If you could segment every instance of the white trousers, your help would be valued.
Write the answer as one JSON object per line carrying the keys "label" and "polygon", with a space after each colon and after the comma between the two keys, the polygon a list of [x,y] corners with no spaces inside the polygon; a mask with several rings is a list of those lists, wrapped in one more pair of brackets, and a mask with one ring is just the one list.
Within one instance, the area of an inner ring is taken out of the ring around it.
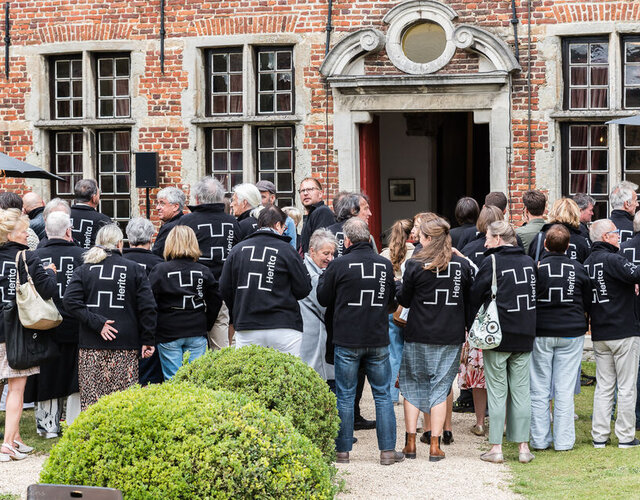
{"label": "white trousers", "polygon": [[250,345],[258,345],[273,348],[280,352],[287,353],[300,357],[302,338],[302,332],[292,329],[279,328],[277,329],[253,330],[235,331],[235,347],[239,348]]}

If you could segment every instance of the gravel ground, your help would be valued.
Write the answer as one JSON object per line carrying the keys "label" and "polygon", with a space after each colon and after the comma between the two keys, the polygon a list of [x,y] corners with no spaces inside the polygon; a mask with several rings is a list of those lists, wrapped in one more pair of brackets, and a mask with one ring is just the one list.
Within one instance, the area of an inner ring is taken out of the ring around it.
{"label": "gravel ground", "polygon": [[48,455],[33,455],[21,461],[17,461],[6,463],[0,463],[0,494],[11,494],[26,498],[26,494],[28,486],[38,482],[40,471]]}

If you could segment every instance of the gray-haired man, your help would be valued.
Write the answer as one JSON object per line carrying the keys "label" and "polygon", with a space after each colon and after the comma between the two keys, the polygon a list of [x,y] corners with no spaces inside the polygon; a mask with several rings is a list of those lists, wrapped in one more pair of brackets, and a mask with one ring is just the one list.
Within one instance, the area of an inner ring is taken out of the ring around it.
{"label": "gray-haired man", "polygon": [[163,256],[165,241],[170,231],[178,222],[183,215],[183,211],[186,203],[186,197],[182,190],[175,187],[167,187],[158,191],[156,198],[156,207],[159,217],[163,224],[159,230],[152,251],[155,255]]}

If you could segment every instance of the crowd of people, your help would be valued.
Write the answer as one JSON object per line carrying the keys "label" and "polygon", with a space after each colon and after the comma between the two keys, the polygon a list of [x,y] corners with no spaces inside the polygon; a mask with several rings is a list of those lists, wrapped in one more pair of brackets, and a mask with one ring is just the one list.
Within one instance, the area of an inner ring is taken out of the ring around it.
{"label": "crowd of people", "polygon": [[[185,194],[175,186],[158,190],[155,201],[161,229],[142,217],[131,218],[124,231],[99,211],[100,193],[95,181],[86,178],[75,185],[75,204],[56,198],[45,204],[37,194],[0,193],[0,292],[5,303],[15,299],[16,278],[27,272],[15,264],[18,253],[27,249],[26,266],[42,298],[52,297],[64,320],[51,333],[60,353],[39,366],[20,371],[9,367],[0,308],[0,378],[8,381],[4,437],[0,455],[1,461],[22,460],[33,450],[20,437],[19,423],[24,401],[35,401],[37,432],[48,438],[60,436],[63,417],[69,424],[100,397],[131,386],[171,380],[189,352],[189,362],[211,349],[257,344],[299,357],[319,374],[336,394],[341,427],[336,441],[337,463],[348,463],[355,442],[354,429],[376,429],[382,466],[417,457],[417,440],[428,444],[430,462],[446,458],[441,446],[453,443],[452,410],[465,406],[476,411],[471,433],[488,436],[490,448],[480,459],[501,464],[503,437],[519,445],[519,462],[534,460],[532,449],[569,450],[575,445],[574,396],[580,389],[580,371],[585,332],[591,331],[595,355],[597,384],[594,398],[592,432],[594,448],[609,444],[611,415],[617,405],[615,431],[620,449],[639,446],[634,432],[640,427],[639,356],[640,213],[636,214],[638,186],[626,181],[615,186],[609,197],[611,217],[592,222],[595,200],[586,195],[557,199],[549,209],[545,194],[534,189],[523,193],[523,224],[516,228],[506,221],[508,202],[503,192],[488,193],[481,208],[474,198],[460,198],[455,209],[456,227],[436,213],[426,212],[393,223],[381,254],[367,224],[372,212],[366,194],[340,191],[329,206],[323,201],[323,187],[315,177],[302,180],[298,191],[306,213],[303,218],[295,207],[277,207],[275,186],[269,181],[236,185],[230,197],[217,179],[207,176],[191,187],[195,203],[187,207]],[[469,330],[479,309],[495,300],[502,339],[497,348],[480,350],[469,343]],[[367,379],[377,408],[375,422],[363,418],[358,407]],[[403,404],[406,435],[402,451],[397,451],[395,404]],[[452,388],[456,379],[462,394],[454,403]],[[422,413],[422,435],[416,434]]]}

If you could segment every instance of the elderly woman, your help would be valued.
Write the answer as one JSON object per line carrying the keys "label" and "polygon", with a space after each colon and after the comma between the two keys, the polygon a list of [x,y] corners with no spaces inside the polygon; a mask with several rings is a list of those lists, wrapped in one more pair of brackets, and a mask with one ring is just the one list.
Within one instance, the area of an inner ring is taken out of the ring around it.
{"label": "elderly woman", "polygon": [[196,235],[190,227],[178,225],[171,230],[166,240],[164,255],[166,261],[155,266],[149,277],[152,289],[158,305],[158,322],[156,332],[157,349],[159,353],[164,380],[171,379],[182,365],[184,354],[189,351],[189,363],[204,354],[207,346],[207,333],[214,324],[222,304],[216,281],[210,269],[197,261],[201,255]]}
{"label": "elderly woman", "polygon": [[536,331],[536,289],[537,267],[533,261],[517,243],[514,229],[506,221],[496,221],[489,225],[486,236],[487,258],[482,262],[471,290],[473,310],[477,311],[481,305],[490,300],[493,274],[493,256],[495,260],[495,270],[497,278],[497,289],[496,300],[502,335],[501,344],[493,350],[483,350],[490,423],[489,441],[493,448],[480,456],[483,461],[500,463],[504,461],[502,450],[503,431],[506,418],[506,440],[519,443],[519,462],[528,463],[534,458],[529,449],[531,413],[530,384],[530,359]]}
{"label": "elderly woman", "polygon": [[85,253],[83,265],[76,269],[64,295],[63,302],[66,311],[80,322],[79,337],[79,381],[82,411],[102,396],[125,389],[139,382],[138,357],[141,353],[143,358],[150,358],[155,351],[156,305],[145,270],[138,264],[122,257],[123,233],[115,223],[101,227],[96,237],[96,245]]}
{"label": "elderly woman", "polygon": [[262,207],[262,198],[259,190],[254,184],[248,183],[245,183],[234,186],[233,193],[230,204],[233,215],[237,218],[240,229],[239,239],[242,240],[257,230],[258,226],[256,218]]}
{"label": "elderly woman", "polygon": [[318,229],[312,235],[309,246],[309,252],[305,255],[304,263],[311,277],[312,289],[308,296],[299,301],[303,322],[303,333],[301,347],[301,359],[315,370],[325,380],[335,380],[334,367],[325,361],[327,333],[325,323],[325,314],[326,308],[320,305],[317,300],[316,290],[319,277],[333,259],[337,243],[334,235],[328,229]]}
{"label": "elderly woman", "polygon": [[[0,462],[24,459],[33,449],[23,443],[19,430],[19,424],[22,413],[24,392],[28,375],[39,374],[39,367],[34,367],[24,370],[15,370],[8,365],[3,318],[4,309],[0,307],[0,379],[8,379],[8,392],[6,406],[4,441],[0,449]],[[4,302],[15,300],[16,274],[15,262],[18,253],[27,250],[27,232],[30,220],[17,209],[12,208],[0,211],[0,270],[0,289]],[[51,264],[44,268],[39,257],[30,252],[26,252],[26,260],[28,271],[39,294],[45,299],[53,298],[57,292],[55,273],[55,266]],[[23,271],[24,265],[19,268],[21,284],[27,280],[26,275]]]}

